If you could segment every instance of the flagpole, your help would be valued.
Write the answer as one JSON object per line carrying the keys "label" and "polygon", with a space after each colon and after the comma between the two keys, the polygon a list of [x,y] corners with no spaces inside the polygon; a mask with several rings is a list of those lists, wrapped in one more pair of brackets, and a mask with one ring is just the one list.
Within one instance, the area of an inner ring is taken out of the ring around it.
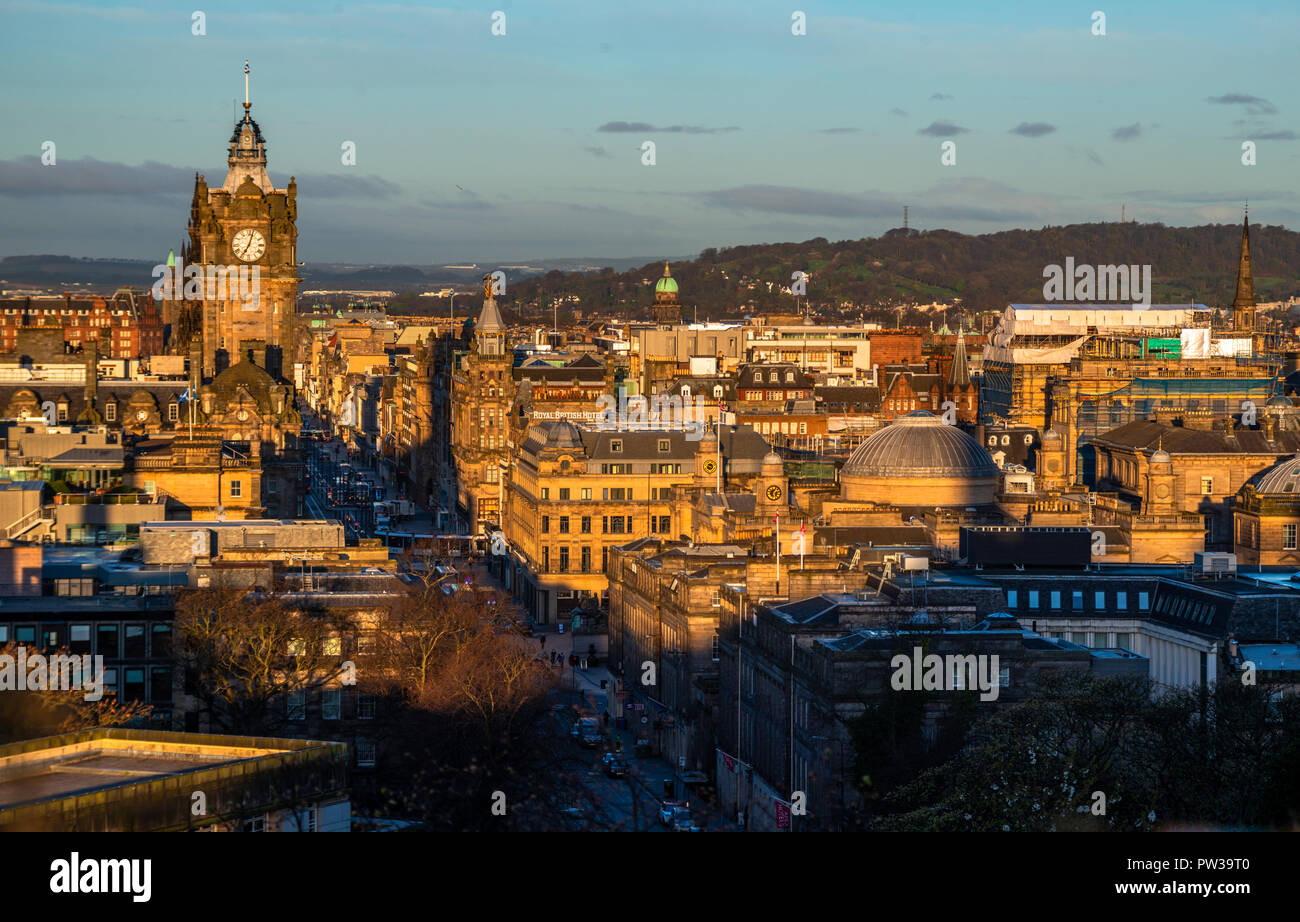
{"label": "flagpole", "polygon": [[774,515],[776,543],[776,590],[775,594],[779,599],[780,595],[780,558],[781,554],[780,543],[779,520],[779,512]]}

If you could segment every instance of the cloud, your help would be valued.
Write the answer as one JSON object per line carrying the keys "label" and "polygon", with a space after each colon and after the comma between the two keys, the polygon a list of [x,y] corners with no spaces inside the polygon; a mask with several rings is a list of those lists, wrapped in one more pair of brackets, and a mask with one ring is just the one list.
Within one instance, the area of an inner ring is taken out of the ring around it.
{"label": "cloud", "polygon": [[1008,132],[1014,134],[1024,137],[1038,138],[1056,131],[1056,127],[1048,123],[1036,122],[1033,123],[1023,122]]}
{"label": "cloud", "polygon": [[1099,166],[1103,166],[1104,163],[1097,153],[1091,149],[1086,149],[1086,155],[1089,161]]}
{"label": "cloud", "polygon": [[[722,209],[838,219],[896,219],[905,202],[915,203],[916,199],[875,191],[858,194],[845,194],[823,190],[771,185],[747,185],[705,192],[699,198],[706,206]],[[925,192],[927,204],[924,213],[927,220],[997,222],[1022,221],[1037,214],[1044,201],[993,181],[969,179],[938,184]],[[989,201],[1005,207],[989,207]]]}
{"label": "cloud", "polygon": [[656,127],[644,122],[610,121],[596,128],[597,132],[615,133],[638,133],[651,132],[662,133],[707,134],[726,133],[740,130],[739,126],[713,127],[689,126],[677,125]]}
{"label": "cloud", "polygon": [[1300,135],[1293,131],[1289,130],[1282,130],[1278,131],[1271,131],[1253,135],[1256,140],[1281,140],[1290,141],[1300,139]]}
{"label": "cloud", "polygon": [[1114,128],[1111,133],[1111,139],[1118,141],[1128,141],[1136,139],[1141,136],[1141,125],[1140,122],[1129,125]]}
{"label": "cloud", "polygon": [[1275,106],[1267,100],[1250,94],[1234,93],[1229,93],[1218,97],[1207,97],[1207,102],[1226,105],[1244,105],[1248,113],[1255,114],[1273,114],[1277,111]]}
{"label": "cloud", "polygon": [[933,101],[949,101],[955,98],[951,95],[938,92],[935,92],[928,98]]}
{"label": "cloud", "polygon": [[968,133],[969,129],[957,125],[947,121],[940,120],[932,122],[929,126],[918,130],[917,134],[938,137],[949,137],[964,133]]}
{"label": "cloud", "polygon": [[[98,160],[88,157],[77,160],[58,159],[54,166],[44,166],[37,156],[24,156],[0,162],[0,196],[27,197],[74,195],[120,196],[142,198],[159,198],[192,195],[195,173],[203,173],[210,186],[220,186],[225,174],[224,168],[209,172],[189,167],[177,167],[152,161],[134,165]],[[300,192],[304,197],[325,198],[392,198],[401,192],[400,186],[375,176],[335,174],[301,174],[296,177]]]}
{"label": "cloud", "polygon": [[899,108],[895,107],[890,110],[890,114],[900,117],[908,117],[908,112]]}
{"label": "cloud", "polygon": [[595,157],[600,158],[611,158],[612,155],[609,154],[603,146],[584,146],[583,150]]}
{"label": "cloud", "polygon": [[834,127],[832,128],[817,129],[817,133],[828,134],[833,135],[855,133],[859,132],[862,129],[855,127]]}

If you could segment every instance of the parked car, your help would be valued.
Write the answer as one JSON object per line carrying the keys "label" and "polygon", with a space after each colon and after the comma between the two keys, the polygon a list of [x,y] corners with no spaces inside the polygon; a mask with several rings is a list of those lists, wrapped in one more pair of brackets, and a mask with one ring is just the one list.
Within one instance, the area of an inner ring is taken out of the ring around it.
{"label": "parked car", "polygon": [[580,719],[580,731],[578,739],[581,746],[585,748],[594,748],[600,745],[603,739],[600,723],[596,718],[585,717]]}
{"label": "parked car", "polygon": [[666,826],[672,826],[677,811],[688,808],[685,802],[665,800],[661,804],[659,814],[661,823]]}
{"label": "parked car", "polygon": [[697,832],[701,831],[699,826],[695,822],[688,808],[678,808],[674,813],[671,826],[673,832]]}
{"label": "parked car", "polygon": [[621,757],[616,756],[605,763],[605,772],[608,777],[617,779],[626,777],[628,773],[628,763]]}

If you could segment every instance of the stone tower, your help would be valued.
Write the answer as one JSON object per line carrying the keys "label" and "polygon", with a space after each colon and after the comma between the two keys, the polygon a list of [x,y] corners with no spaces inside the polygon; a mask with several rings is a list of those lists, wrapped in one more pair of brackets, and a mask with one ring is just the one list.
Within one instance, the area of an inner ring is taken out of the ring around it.
{"label": "stone tower", "polygon": [[1147,483],[1142,505],[1142,515],[1166,515],[1175,513],[1174,496],[1174,474],[1171,456],[1159,446],[1151,456],[1147,473]]}
{"label": "stone tower", "polygon": [[[267,171],[267,145],[257,122],[252,119],[248,92],[248,67],[246,62],[244,115],[236,124],[228,144],[228,171],[220,189],[210,188],[202,174],[196,176],[187,243],[182,252],[186,267],[185,301],[200,306],[203,342],[203,377],[210,378],[237,360],[243,341],[258,340],[267,343],[267,369],[278,378],[294,360],[293,320],[299,283],[297,270],[296,183],[292,177],[286,189],[275,189]],[[202,271],[202,281],[192,280],[194,269]]]}

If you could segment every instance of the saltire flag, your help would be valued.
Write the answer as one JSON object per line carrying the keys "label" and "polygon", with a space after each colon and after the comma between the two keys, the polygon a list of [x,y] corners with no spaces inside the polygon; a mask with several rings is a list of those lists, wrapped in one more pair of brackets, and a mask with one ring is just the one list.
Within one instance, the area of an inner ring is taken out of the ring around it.
{"label": "saltire flag", "polygon": [[735,773],[737,760],[724,752],[722,755],[726,769],[731,773]]}
{"label": "saltire flag", "polygon": [[790,805],[778,799],[774,798],[776,823],[778,830],[789,830],[790,826]]}

